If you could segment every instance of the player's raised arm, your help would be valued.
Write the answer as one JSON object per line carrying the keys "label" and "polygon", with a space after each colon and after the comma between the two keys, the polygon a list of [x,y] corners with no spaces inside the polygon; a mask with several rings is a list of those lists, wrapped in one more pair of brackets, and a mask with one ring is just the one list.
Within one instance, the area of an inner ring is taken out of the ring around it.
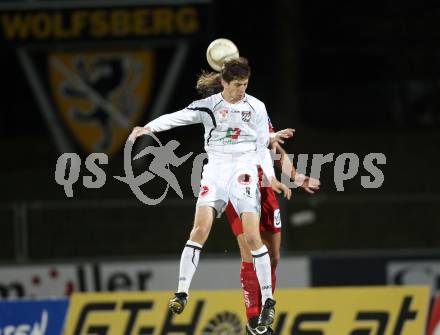
{"label": "player's raised arm", "polygon": [[271,147],[275,152],[276,154],[280,155],[280,159],[275,161],[275,165],[286,175],[293,180],[296,185],[301,188],[305,191],[310,194],[314,194],[315,192],[319,191],[320,187],[320,182],[318,179],[312,178],[303,174],[298,173],[290,158],[286,152],[277,141],[276,143],[272,143]]}
{"label": "player's raised arm", "polygon": [[152,132],[150,128],[146,126],[145,127],[135,126],[130,134],[128,138],[129,141],[134,142],[138,136],[139,137],[148,134]]}
{"label": "player's raised arm", "polygon": [[295,129],[291,128],[287,128],[276,132],[274,132],[270,134],[270,143],[271,145],[276,143],[283,144],[284,144],[284,140],[291,138],[294,134],[295,133]]}
{"label": "player's raised arm", "polygon": [[154,133],[168,130],[177,127],[201,122],[200,111],[190,108],[194,103],[188,107],[179,111],[172,113],[163,115],[151,121],[143,127],[135,127],[128,138],[133,141],[138,137],[150,133]]}

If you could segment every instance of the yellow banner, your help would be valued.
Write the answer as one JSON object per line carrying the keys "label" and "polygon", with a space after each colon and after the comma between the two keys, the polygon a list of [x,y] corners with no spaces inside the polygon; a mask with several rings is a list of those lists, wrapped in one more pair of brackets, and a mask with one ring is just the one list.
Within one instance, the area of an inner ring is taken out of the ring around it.
{"label": "yellow banner", "polygon": [[[274,324],[275,334],[288,335],[424,335],[428,309],[429,287],[366,287],[360,288],[281,289],[276,291],[276,320]],[[170,292],[122,293],[96,294],[74,294],[71,300],[65,335],[159,335],[196,334],[243,335],[246,322],[242,294],[238,289],[226,291],[192,291],[188,305],[183,314],[176,316],[169,313],[167,308],[168,300],[174,293]]]}

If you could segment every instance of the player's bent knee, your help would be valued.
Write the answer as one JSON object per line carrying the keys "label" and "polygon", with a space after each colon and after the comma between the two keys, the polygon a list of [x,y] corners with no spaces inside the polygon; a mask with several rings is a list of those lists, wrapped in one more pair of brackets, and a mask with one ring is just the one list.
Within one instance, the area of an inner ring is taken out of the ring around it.
{"label": "player's bent knee", "polygon": [[246,242],[250,248],[254,250],[261,247],[263,243],[262,243],[261,239],[258,235],[254,234],[246,234],[245,238],[246,240]]}
{"label": "player's bent knee", "polygon": [[192,230],[191,233],[191,240],[206,240],[210,232],[210,226],[208,225],[195,225]]}

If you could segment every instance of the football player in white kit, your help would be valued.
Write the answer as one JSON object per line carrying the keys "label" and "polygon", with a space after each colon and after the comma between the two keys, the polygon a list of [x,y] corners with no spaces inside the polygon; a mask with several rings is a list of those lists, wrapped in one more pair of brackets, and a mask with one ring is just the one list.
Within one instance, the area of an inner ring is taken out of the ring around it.
{"label": "football player in white kit", "polygon": [[231,59],[222,66],[221,74],[222,92],[194,102],[187,107],[177,112],[164,115],[150,122],[145,127],[135,127],[130,135],[132,142],[141,135],[163,131],[179,126],[197,123],[203,123],[205,130],[205,149],[208,154],[208,162],[204,167],[199,196],[197,202],[194,223],[190,236],[182,252],[177,291],[169,303],[169,308],[173,313],[180,314],[186,305],[191,281],[197,267],[201,250],[207,239],[215,217],[220,217],[229,200],[241,218],[245,238],[250,248],[260,287],[263,305],[258,324],[263,327],[271,325],[274,321],[275,301],[272,296],[271,275],[271,265],[267,247],[262,242],[259,229],[260,213],[260,200],[258,188],[258,178],[257,165],[260,165],[272,189],[290,199],[291,190],[276,179],[270,154],[268,149],[269,139],[269,128],[267,111],[263,102],[245,92],[247,88],[251,70],[245,58]]}

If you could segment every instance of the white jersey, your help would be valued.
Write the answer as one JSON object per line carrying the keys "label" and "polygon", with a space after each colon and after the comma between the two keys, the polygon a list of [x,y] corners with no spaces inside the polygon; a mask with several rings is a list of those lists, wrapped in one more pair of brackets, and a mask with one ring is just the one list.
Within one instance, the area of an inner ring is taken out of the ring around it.
{"label": "white jersey", "polygon": [[218,93],[204,99],[195,101],[185,108],[174,113],[163,115],[156,119],[150,122],[146,125],[154,132],[164,131],[175,127],[198,123],[203,123],[205,130],[204,138],[205,140],[205,149],[208,155],[220,155],[231,154],[235,157],[246,154],[251,159],[255,159],[255,164],[260,164],[267,178],[275,176],[271,157],[268,149],[269,139],[269,124],[267,112],[264,103],[252,96],[247,94],[242,100],[234,104],[230,103],[223,99],[222,94]]}

